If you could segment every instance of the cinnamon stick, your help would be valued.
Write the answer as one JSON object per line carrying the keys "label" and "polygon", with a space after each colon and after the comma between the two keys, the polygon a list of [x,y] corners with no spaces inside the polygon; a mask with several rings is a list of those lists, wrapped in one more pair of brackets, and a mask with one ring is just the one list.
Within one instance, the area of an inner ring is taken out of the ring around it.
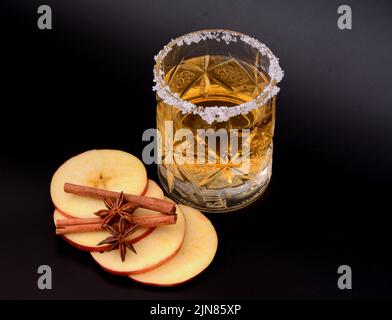
{"label": "cinnamon stick", "polygon": [[[87,232],[98,231],[102,230],[102,218],[71,218],[69,219],[58,219],[56,222],[56,234],[76,233],[81,232]],[[143,227],[148,227],[148,228],[171,224],[175,224],[177,219],[177,215],[151,214],[132,216],[136,224]]]}
{"label": "cinnamon stick", "polygon": [[[171,214],[175,213],[176,209],[175,204],[168,201],[156,198],[151,197],[128,194],[124,193],[123,195],[126,202],[135,202],[139,207],[156,211],[160,212],[164,214]],[[78,195],[102,199],[105,198],[109,198],[113,200],[117,199],[121,193],[102,189],[79,185],[68,183],[64,183],[64,190],[66,193],[70,193]]]}
{"label": "cinnamon stick", "polygon": [[99,223],[97,223],[95,224],[75,225],[68,226],[60,228],[56,228],[56,235],[71,233],[91,232],[100,231],[105,230],[101,227],[103,226]]}

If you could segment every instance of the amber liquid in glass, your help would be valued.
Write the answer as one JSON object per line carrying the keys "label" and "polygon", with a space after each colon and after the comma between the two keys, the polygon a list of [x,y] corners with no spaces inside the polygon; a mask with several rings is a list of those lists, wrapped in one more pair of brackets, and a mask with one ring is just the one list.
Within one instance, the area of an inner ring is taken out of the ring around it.
{"label": "amber liquid in glass", "polygon": [[[231,154],[229,158],[221,162],[219,149],[210,152],[208,146],[208,140],[204,141],[206,149],[205,156],[216,157],[216,163],[208,163],[207,158],[205,164],[193,163],[177,164],[175,160],[173,164],[165,164],[166,150],[162,149],[163,166],[160,166],[160,174],[166,178],[169,193],[174,191],[176,183],[181,183],[181,188],[187,190],[186,197],[193,195],[198,202],[204,201],[206,206],[212,208],[224,205],[226,201],[240,202],[242,198],[246,199],[251,194],[255,192],[255,188],[261,189],[268,184],[271,175],[272,155],[272,141],[275,119],[275,99],[271,99],[265,104],[260,106],[248,113],[232,117],[228,121],[208,123],[199,116],[191,113],[184,114],[174,106],[167,105],[158,99],[157,112],[157,126],[164,138],[165,134],[165,121],[173,121],[174,131],[183,128],[189,129],[194,133],[195,143],[200,142],[196,129],[237,129],[241,137],[241,129],[249,129],[250,135],[246,141],[250,145],[246,149],[248,154],[243,154],[243,148],[238,147],[238,154]],[[170,87],[172,91],[178,93],[182,99],[204,107],[221,106],[234,106],[252,100],[261,93],[269,81],[267,76],[253,65],[227,56],[214,56],[206,55],[184,60],[166,73],[165,81]],[[249,157],[250,168],[245,172],[238,169],[238,164],[231,160],[238,159],[242,157]],[[167,142],[163,141],[163,147]]]}

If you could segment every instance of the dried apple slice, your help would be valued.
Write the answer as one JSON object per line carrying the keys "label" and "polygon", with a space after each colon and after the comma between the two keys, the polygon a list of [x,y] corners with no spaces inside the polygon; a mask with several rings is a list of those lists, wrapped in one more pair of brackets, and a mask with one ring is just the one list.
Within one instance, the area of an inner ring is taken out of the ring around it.
{"label": "dried apple slice", "polygon": [[124,262],[122,261],[118,250],[113,250],[109,252],[105,252],[101,253],[95,252],[90,253],[98,264],[107,271],[115,274],[122,275],[137,274],[149,271],[160,266],[174,257],[180,248],[184,238],[185,230],[185,219],[181,209],[177,208],[177,220],[176,224],[157,227],[151,234],[133,245],[137,254],[128,249]]}
{"label": "dried apple slice", "polygon": [[187,206],[179,205],[185,217],[186,223],[186,230],[184,240],[181,248],[175,257],[166,263],[151,271],[136,275],[130,275],[130,278],[140,283],[157,286],[173,286],[181,284],[188,281],[196,276],[209,266],[215,255],[217,248],[218,241],[216,232],[210,221],[200,211]]}
{"label": "dried apple slice", "polygon": [[117,150],[103,150],[91,150],[78,155],[68,160],[62,165],[58,169],[53,176],[50,189],[52,200],[57,209],[61,211],[64,215],[71,217],[88,218],[94,217],[94,213],[103,207],[101,199],[95,199],[67,193],[64,192],[64,183],[68,182],[76,184],[99,188],[138,195],[142,194],[145,190],[147,185],[147,176],[145,168],[142,162],[134,156],[128,153]]}

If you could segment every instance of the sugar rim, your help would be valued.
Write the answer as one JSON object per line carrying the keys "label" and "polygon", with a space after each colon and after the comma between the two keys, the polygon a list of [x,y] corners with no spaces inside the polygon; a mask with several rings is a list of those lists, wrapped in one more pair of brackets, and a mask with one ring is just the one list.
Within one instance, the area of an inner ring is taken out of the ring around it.
{"label": "sugar rim", "polygon": [[[284,73],[279,64],[279,60],[266,45],[255,39],[247,35],[234,31],[219,29],[214,30],[203,30],[190,33],[179,37],[173,40],[162,49],[154,58],[156,62],[154,69],[154,84],[153,89],[162,100],[166,104],[174,106],[183,112],[183,114],[188,113],[198,114],[204,120],[210,124],[215,121],[222,122],[240,114],[246,114],[252,110],[265,103],[279,92],[279,88],[276,84],[282,80]],[[169,86],[165,84],[164,79],[165,75],[161,64],[163,60],[172,49],[175,46],[189,45],[193,43],[197,43],[209,39],[219,41],[224,41],[227,45],[231,42],[235,42],[239,39],[246,44],[258,50],[262,56],[266,56],[269,60],[269,64],[268,74],[270,78],[270,82],[259,95],[252,100],[232,107],[224,106],[216,106],[208,107],[198,106],[188,101],[181,99],[177,92],[172,92]]]}

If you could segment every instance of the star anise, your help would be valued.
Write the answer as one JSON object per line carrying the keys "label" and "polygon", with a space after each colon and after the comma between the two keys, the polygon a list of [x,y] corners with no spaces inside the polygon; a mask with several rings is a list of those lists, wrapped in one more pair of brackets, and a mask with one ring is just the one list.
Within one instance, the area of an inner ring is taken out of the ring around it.
{"label": "star anise", "polygon": [[103,209],[96,212],[95,215],[99,216],[99,217],[103,218],[102,225],[108,225],[113,219],[118,220],[123,217],[127,219],[131,223],[135,223],[131,215],[136,209],[137,207],[136,203],[132,202],[125,202],[124,199],[123,192],[121,192],[120,196],[114,201],[108,198],[104,198],[104,203],[107,209]]}
{"label": "star anise", "polygon": [[126,254],[126,248],[131,249],[129,250],[133,251],[136,255],[137,253],[133,246],[128,242],[126,238],[137,230],[138,225],[130,223],[125,217],[121,217],[118,225],[118,229],[115,227],[107,224],[102,227],[107,230],[112,236],[110,236],[99,243],[97,245],[109,244],[111,245],[108,250],[109,251],[119,248],[121,259],[124,262]]}

